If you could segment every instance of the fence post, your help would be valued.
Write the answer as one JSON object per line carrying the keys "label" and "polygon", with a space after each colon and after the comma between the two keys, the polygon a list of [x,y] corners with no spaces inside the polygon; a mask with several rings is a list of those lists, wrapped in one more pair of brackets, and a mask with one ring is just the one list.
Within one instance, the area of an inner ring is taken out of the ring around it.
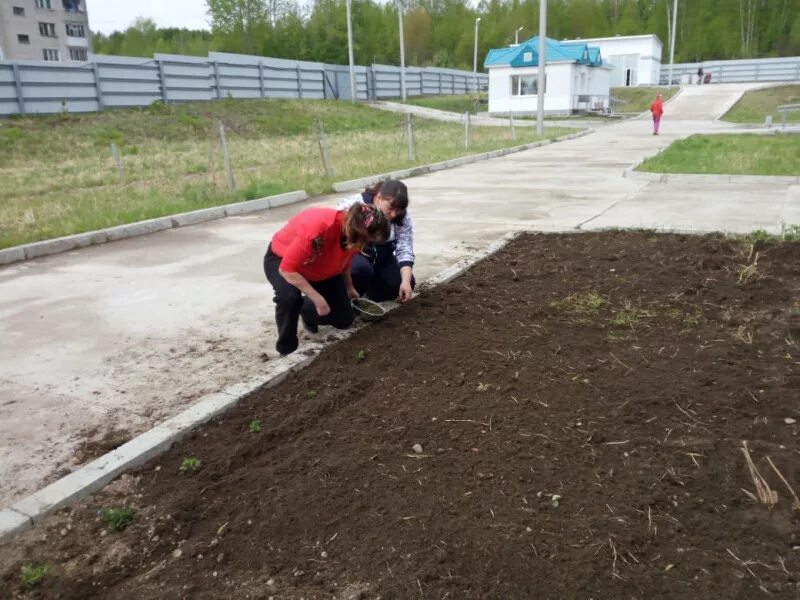
{"label": "fence post", "polygon": [[317,121],[318,125],[318,129],[317,133],[318,139],[318,143],[323,163],[327,176],[332,177],[334,176],[334,171],[331,163],[325,134],[322,120],[321,119]]}
{"label": "fence post", "polygon": [[465,122],[464,139],[464,146],[465,150],[469,150],[470,132],[470,115],[469,111],[465,111],[465,117],[464,124]]}
{"label": "fence post", "polygon": [[509,120],[512,140],[515,140],[515,129],[513,117],[513,113],[510,109],[509,112]]}
{"label": "fence post", "polygon": [[115,143],[112,142],[110,146],[112,156],[115,162],[118,172],[119,180],[120,184],[124,182],[124,172],[119,153]]}
{"label": "fence post", "polygon": [[416,161],[415,145],[414,144],[412,124],[412,117],[411,113],[406,113],[406,132],[408,143],[408,161],[412,162]]}
{"label": "fence post", "polygon": [[220,82],[219,67],[218,62],[214,60],[213,65],[216,90],[216,96],[218,99],[222,98],[222,94]]}
{"label": "fence post", "polygon": [[25,115],[26,114],[22,83],[20,76],[19,67],[16,63],[12,64],[12,68],[15,86],[16,90],[17,99],[20,115]]}
{"label": "fence post", "polygon": [[302,71],[299,63],[296,67],[297,89],[299,99],[303,99],[303,90]]}
{"label": "fence post", "polygon": [[156,63],[158,71],[159,83],[160,83],[162,100],[166,105],[167,101],[167,89],[165,77],[161,60],[156,60]]}
{"label": "fence post", "polygon": [[227,176],[228,188],[231,193],[235,190],[235,182],[225,136],[224,124],[220,121],[219,127],[221,143],[226,171]]}
{"label": "fence post", "polygon": [[437,72],[438,78],[438,91],[439,95],[442,95],[442,74],[441,72]]}
{"label": "fence post", "polygon": [[261,60],[258,64],[259,80],[259,86],[260,96],[262,99],[265,98],[264,75],[263,64]]}
{"label": "fence post", "polygon": [[97,93],[98,110],[102,110],[105,106],[103,96],[99,71],[99,67],[97,63],[92,63],[92,67],[95,85]]}

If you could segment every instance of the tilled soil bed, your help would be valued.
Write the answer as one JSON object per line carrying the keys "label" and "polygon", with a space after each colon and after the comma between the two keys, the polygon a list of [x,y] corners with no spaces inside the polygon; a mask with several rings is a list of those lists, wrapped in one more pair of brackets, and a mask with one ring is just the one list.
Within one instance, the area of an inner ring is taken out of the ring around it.
{"label": "tilled soil bed", "polygon": [[[328,348],[312,365],[275,388],[255,394],[157,459],[74,508],[63,511],[0,547],[0,597],[120,598],[605,599],[798,598],[800,567],[800,513],[789,487],[800,493],[798,431],[800,384],[800,243],[741,242],[717,237],[624,233],[522,236],[454,281],[426,293],[379,322]],[[101,508],[132,508],[132,524],[112,532],[100,515]],[[21,568],[46,565],[45,577],[25,590],[20,583]],[[745,440],[760,482],[763,504],[742,450]]]}

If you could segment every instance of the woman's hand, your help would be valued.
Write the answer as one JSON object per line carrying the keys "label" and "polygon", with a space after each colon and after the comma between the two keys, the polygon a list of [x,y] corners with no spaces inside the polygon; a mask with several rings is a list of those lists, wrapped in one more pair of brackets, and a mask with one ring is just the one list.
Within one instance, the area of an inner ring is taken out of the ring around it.
{"label": "woman's hand", "polygon": [[351,285],[350,285],[346,287],[346,289],[348,297],[352,300],[358,299],[360,296],[357,290]]}
{"label": "woman's hand", "polygon": [[403,281],[399,288],[399,296],[398,298],[401,303],[404,303],[412,299],[413,295],[413,291],[410,282]]}
{"label": "woman's hand", "polygon": [[325,299],[321,295],[317,294],[314,298],[310,298],[315,307],[316,311],[319,316],[324,316],[330,314],[330,307]]}

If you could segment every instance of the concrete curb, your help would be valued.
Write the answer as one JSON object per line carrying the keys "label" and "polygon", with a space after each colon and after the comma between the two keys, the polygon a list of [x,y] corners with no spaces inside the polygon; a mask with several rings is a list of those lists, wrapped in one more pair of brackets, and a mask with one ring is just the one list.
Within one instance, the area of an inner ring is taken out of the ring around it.
{"label": "concrete curb", "polygon": [[344,192],[360,190],[364,188],[387,179],[401,179],[421,175],[507,155],[535,148],[553,143],[577,138],[594,133],[594,129],[589,128],[581,131],[556,138],[552,140],[544,140],[513,147],[500,149],[478,154],[461,157],[437,163],[428,164],[401,170],[340,182],[335,182],[331,188],[336,192]]}
{"label": "concrete curb", "polygon": [[[270,365],[265,375],[226,388],[219,392],[204,396],[194,405],[121,446],[5,509],[0,510],[0,542],[19,532],[30,529],[50,513],[83,499],[103,487],[125,471],[132,469],[165,452],[178,440],[192,430],[232,407],[245,397],[258,390],[278,385],[291,374],[311,364],[328,344],[320,343],[312,346],[310,355],[295,353]],[[417,286],[420,294],[458,276],[480,261],[501,249],[522,232],[513,232],[490,244],[487,248],[461,260]],[[338,341],[347,338],[368,323],[355,328],[333,333]],[[398,308],[398,304],[392,303],[387,310]]]}
{"label": "concrete curb", "polygon": [[623,177],[633,179],[652,181],[663,183],[670,181],[692,183],[765,183],[784,184],[791,185],[800,183],[800,176],[769,176],[747,175],[685,174],[644,172],[635,170],[644,160],[638,162],[633,166],[623,171]]}
{"label": "concrete curb", "polygon": [[16,246],[0,250],[0,265],[7,264],[119,240],[232,216],[274,208],[306,200],[308,196],[303,189],[273,196],[188,212],[116,226],[109,228]]}

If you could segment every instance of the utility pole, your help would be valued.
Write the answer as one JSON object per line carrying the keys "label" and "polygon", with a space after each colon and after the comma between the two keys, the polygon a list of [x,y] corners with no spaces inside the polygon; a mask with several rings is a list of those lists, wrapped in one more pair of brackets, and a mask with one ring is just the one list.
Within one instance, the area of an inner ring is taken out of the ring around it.
{"label": "utility pole", "polygon": [[401,93],[402,101],[405,102],[407,98],[405,70],[404,38],[403,14],[404,10],[403,0],[397,0],[397,6],[399,18],[399,34],[400,52],[401,70],[400,74],[401,80]]}
{"label": "utility pole", "polygon": [[357,95],[355,73],[354,66],[353,43],[351,9],[351,0],[346,0],[347,33],[348,39],[349,70],[351,94],[351,101],[355,104]]}
{"label": "utility pole", "polygon": [[474,42],[473,70],[473,77],[474,91],[477,95],[478,90],[477,79],[477,65],[478,43],[478,29],[481,18],[479,16],[475,19]]}
{"label": "utility pole", "polygon": [[673,68],[674,60],[675,40],[676,28],[677,14],[678,0],[674,0],[674,4],[672,18],[671,36],[670,47],[670,62],[668,86],[671,87],[673,80]]}
{"label": "utility pole", "polygon": [[536,134],[541,137],[544,132],[544,100],[546,80],[545,70],[546,64],[545,56],[546,52],[546,22],[547,0],[540,0],[539,29],[539,46],[538,67],[537,90],[537,113]]}
{"label": "utility pole", "polygon": [[518,45],[518,33],[524,29],[524,27],[520,27],[516,29],[515,34],[515,44]]}

